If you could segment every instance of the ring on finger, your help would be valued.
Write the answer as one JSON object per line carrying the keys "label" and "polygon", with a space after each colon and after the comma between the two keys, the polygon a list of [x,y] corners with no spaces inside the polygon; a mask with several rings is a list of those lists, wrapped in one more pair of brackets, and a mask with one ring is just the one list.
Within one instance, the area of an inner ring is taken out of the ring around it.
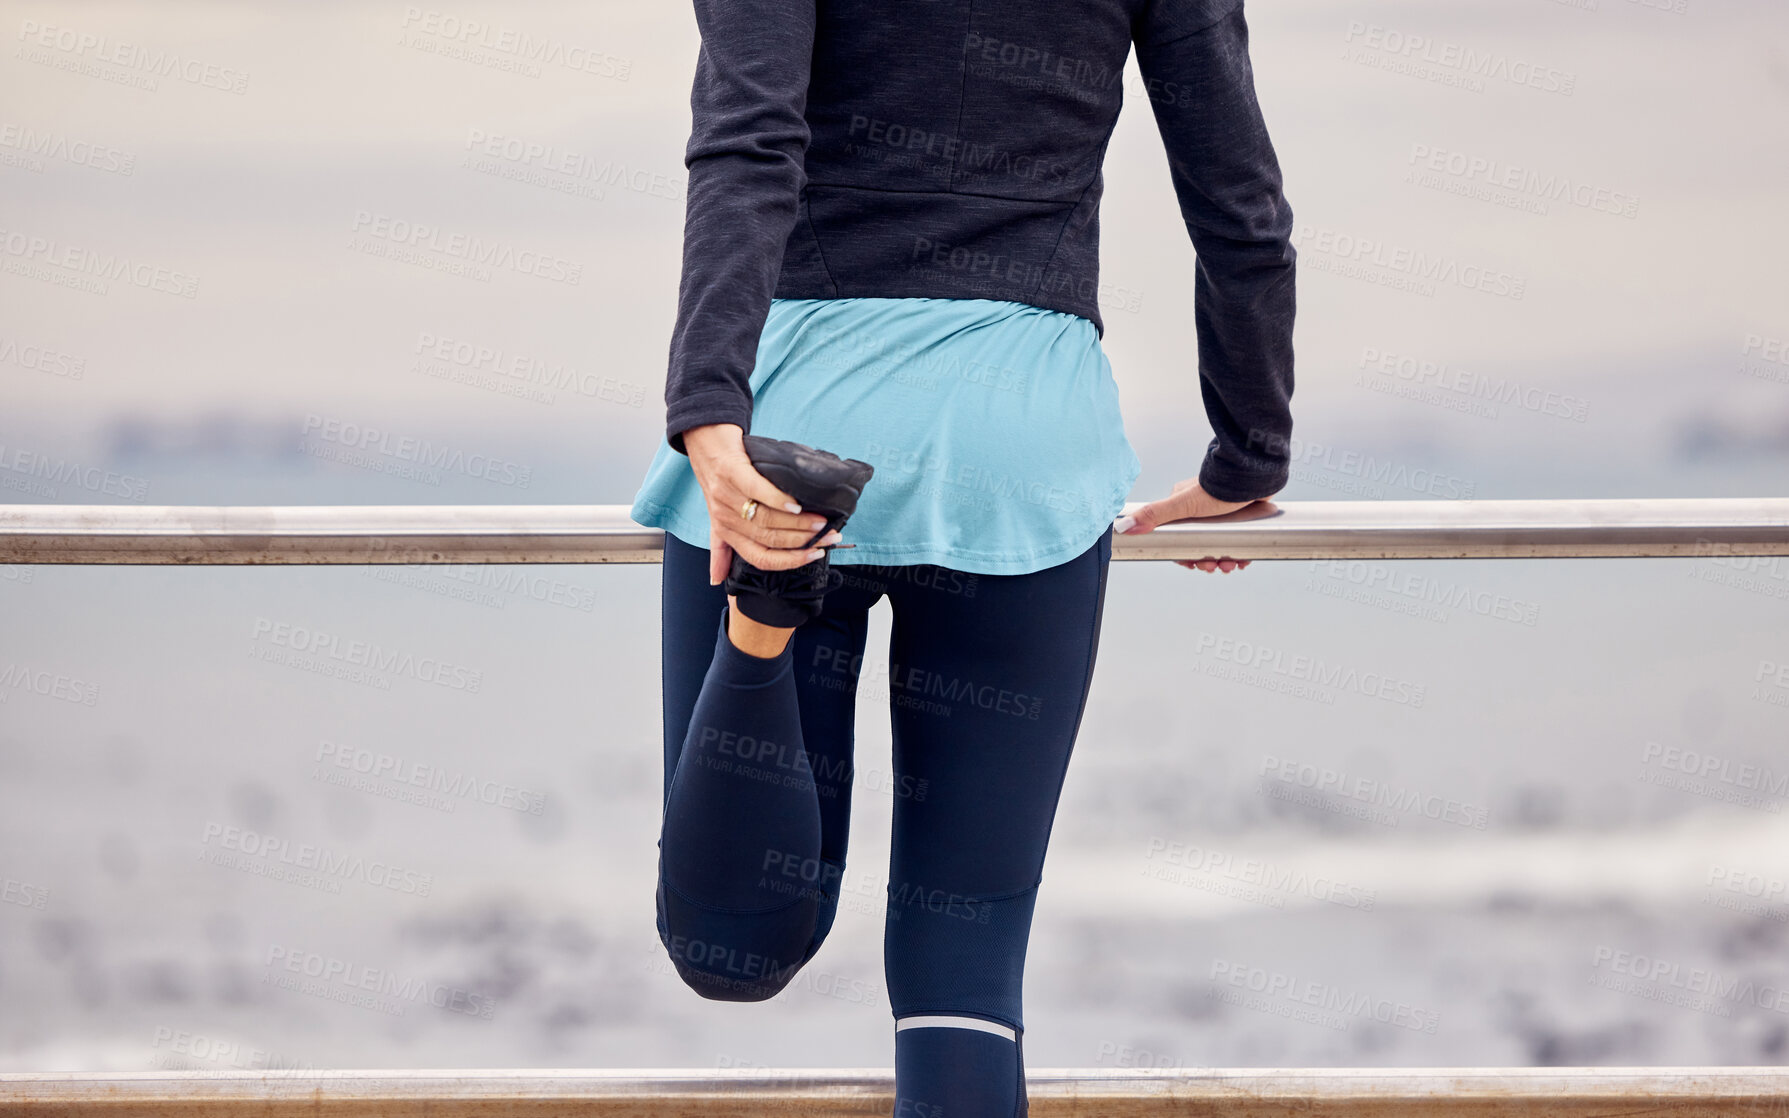
{"label": "ring on finger", "polygon": [[754,518],[759,507],[759,501],[755,499],[750,499],[742,506],[740,513],[741,517],[749,521]]}

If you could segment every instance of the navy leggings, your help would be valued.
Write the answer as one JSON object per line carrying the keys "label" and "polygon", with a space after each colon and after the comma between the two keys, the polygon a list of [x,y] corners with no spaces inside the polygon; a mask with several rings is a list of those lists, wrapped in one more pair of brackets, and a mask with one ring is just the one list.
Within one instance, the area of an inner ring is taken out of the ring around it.
{"label": "navy leggings", "polygon": [[666,534],[662,584],[665,799],[657,897],[659,934],[679,974],[698,994],[718,1000],[753,1001],[775,996],[819,949],[834,921],[845,865],[852,779],[854,705],[871,606],[886,595],[893,613],[888,682],[892,723],[894,812],[884,943],[885,977],[895,1024],[897,1118],[1012,1118],[1026,1113],[1021,1012],[1023,965],[1048,839],[1094,667],[1111,546],[1111,531],[1067,563],[1022,576],[973,575],[934,565],[838,565],[846,584],[827,593],[822,614],[798,629],[779,657],[745,655],[726,637],[726,594],[707,580],[709,553]]}

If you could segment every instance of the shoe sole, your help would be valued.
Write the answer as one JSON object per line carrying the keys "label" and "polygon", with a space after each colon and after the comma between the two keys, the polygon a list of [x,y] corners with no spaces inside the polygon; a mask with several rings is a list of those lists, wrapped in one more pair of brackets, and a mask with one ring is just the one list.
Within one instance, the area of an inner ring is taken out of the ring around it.
{"label": "shoe sole", "polygon": [[802,505],[803,509],[849,516],[854,510],[862,491],[874,472],[872,465],[853,459],[844,459],[802,444],[747,435],[745,441],[746,451],[755,469]]}
{"label": "shoe sole", "polygon": [[746,435],[744,439],[746,451],[756,470],[779,489],[793,497],[805,512],[818,513],[826,518],[827,524],[808,541],[810,545],[828,532],[840,530],[854,511],[863,489],[874,473],[873,465],[854,459],[845,459],[803,444],[757,436]]}

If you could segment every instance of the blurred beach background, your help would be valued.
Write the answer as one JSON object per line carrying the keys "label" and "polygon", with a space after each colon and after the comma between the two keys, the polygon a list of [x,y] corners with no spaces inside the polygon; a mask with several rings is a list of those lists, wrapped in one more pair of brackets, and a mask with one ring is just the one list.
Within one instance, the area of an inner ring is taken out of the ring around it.
{"label": "blurred beach background", "polygon": [[[1142,562],[1113,568],[1096,679],[1054,832],[1027,965],[1026,1056],[1032,1067],[1780,1064],[1789,1045],[1789,560],[1261,563],[1227,578]],[[892,1034],[880,956],[891,779],[883,652],[860,689],[857,793],[845,903],[827,946],[782,996],[758,1006],[703,1002],[672,974],[652,925],[660,758],[657,567],[171,569],[11,567],[0,567],[0,1069],[887,1066]],[[0,502],[192,504],[628,504],[661,436],[663,373],[676,296],[696,24],[685,3],[162,3],[0,4]],[[1784,496],[1789,471],[1789,9],[1777,0],[1291,0],[1248,7],[1259,92],[1300,230],[1296,467],[1284,500]],[[1209,435],[1197,393],[1191,251],[1134,58],[1104,177],[1105,334],[1148,500],[1195,472]],[[305,666],[287,654],[312,639],[380,647],[406,668],[357,674],[324,648]],[[131,261],[109,281],[60,264],[99,256]],[[501,262],[467,264],[473,238]]]}

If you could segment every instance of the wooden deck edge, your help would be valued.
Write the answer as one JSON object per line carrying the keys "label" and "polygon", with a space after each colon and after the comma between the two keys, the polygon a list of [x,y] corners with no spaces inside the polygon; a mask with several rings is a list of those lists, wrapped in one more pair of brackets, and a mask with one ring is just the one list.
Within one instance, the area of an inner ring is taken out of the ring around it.
{"label": "wooden deck edge", "polygon": [[[0,1074],[0,1114],[126,1115],[162,1118],[233,1115],[294,1115],[486,1118],[493,1115],[590,1115],[605,1118],[665,1118],[776,1115],[887,1115],[893,1113],[892,1077],[886,1069],[350,1070]],[[1633,1115],[1789,1117],[1789,1067],[1587,1068],[1214,1069],[1030,1069],[1027,1081],[1033,1118],[1139,1118],[1158,1115],[1221,1115],[1233,1118],[1311,1116],[1572,1116],[1598,1118]]]}

